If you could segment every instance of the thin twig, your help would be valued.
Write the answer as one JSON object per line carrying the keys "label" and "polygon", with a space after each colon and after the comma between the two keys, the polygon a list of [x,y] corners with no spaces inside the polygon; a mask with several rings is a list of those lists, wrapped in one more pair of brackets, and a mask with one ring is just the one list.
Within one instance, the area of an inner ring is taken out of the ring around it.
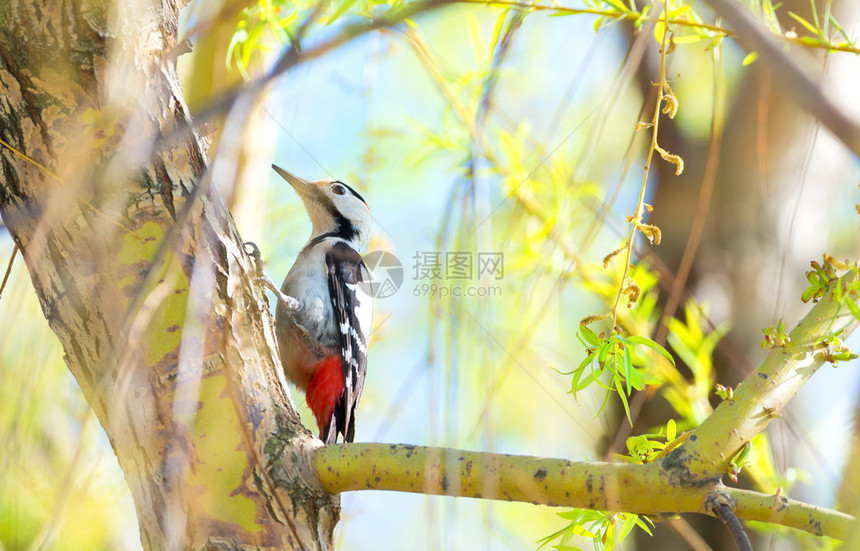
{"label": "thin twig", "polygon": [[635,235],[644,214],[644,199],[651,162],[654,156],[654,152],[660,149],[657,141],[661,108],[663,103],[666,86],[665,73],[666,37],[669,31],[669,11],[668,0],[664,0],[664,12],[665,26],[663,30],[660,51],[660,61],[658,95],[652,122],[652,138],[644,170],[642,184],[635,213],[631,220],[631,227],[627,242],[627,249],[624,268],[615,302],[611,312],[611,324],[610,331],[614,332],[617,320],[617,312],[621,299],[624,294],[623,290],[627,287],[627,281],[630,269]]}
{"label": "thin twig", "polygon": [[[561,15],[592,15],[619,20],[625,19],[630,20],[658,22],[663,17],[657,18],[635,10],[625,11],[588,9],[589,8],[574,8],[556,5],[546,5],[510,0],[454,0],[459,3],[474,4],[504,7],[514,7],[528,10],[541,11],[549,11]],[[794,36],[772,32],[772,36],[785,42],[802,46],[846,53],[860,54],[860,48],[856,47],[853,43],[809,42],[809,37]],[[667,23],[695,29],[706,30],[727,37],[734,37],[738,35],[737,31],[728,28],[687,19],[669,18]]]}
{"label": "thin twig", "polygon": [[714,551],[701,536],[687,521],[682,518],[665,518],[666,525],[686,543],[692,551]]}
{"label": "thin twig", "polygon": [[711,512],[723,522],[731,535],[739,551],[753,551],[751,543],[742,524],[734,512],[732,506],[724,502],[715,502],[710,505]]}
{"label": "thin twig", "polygon": [[9,277],[11,272],[12,267],[18,251],[19,251],[19,247],[16,242],[15,244],[3,278],[2,283],[0,283],[0,298],[2,298],[3,292],[6,286]]}
{"label": "thin twig", "polygon": [[[573,8],[556,5],[544,5],[512,0],[455,0],[459,3],[475,4],[518,8],[526,10],[543,11],[551,11],[557,14],[570,15],[593,15],[615,19],[640,19],[657,23],[663,16],[656,18],[634,10],[624,12],[613,10],[600,10],[585,8]],[[667,18],[670,25],[679,25],[706,30],[728,36],[733,36],[733,31],[722,27],[684,19]]]}

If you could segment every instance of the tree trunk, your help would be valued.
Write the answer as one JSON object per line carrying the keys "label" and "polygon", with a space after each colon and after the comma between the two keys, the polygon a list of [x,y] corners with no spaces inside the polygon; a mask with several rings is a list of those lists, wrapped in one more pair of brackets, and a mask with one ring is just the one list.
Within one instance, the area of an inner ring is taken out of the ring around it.
{"label": "tree trunk", "polygon": [[109,438],[134,497],[145,549],[328,549],[339,511],[338,498],[325,492],[305,459],[316,442],[300,423],[279,374],[270,314],[231,218],[215,188],[211,174],[230,178],[230,168],[209,172],[206,151],[195,133],[164,143],[163,136],[190,123],[176,74],[174,49],[181,2],[123,2],[110,5],[88,2],[13,1],[3,2],[0,35],[0,163],[0,213],[25,260],[45,316],[64,348],[66,361]]}

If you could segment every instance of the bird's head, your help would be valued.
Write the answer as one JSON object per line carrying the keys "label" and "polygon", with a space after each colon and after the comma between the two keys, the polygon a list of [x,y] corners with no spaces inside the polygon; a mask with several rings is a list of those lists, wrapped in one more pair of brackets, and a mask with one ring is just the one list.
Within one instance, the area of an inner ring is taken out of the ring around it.
{"label": "bird's head", "polygon": [[309,182],[298,177],[273,164],[272,168],[294,188],[302,200],[312,222],[312,239],[324,234],[333,234],[349,242],[358,250],[364,247],[369,236],[372,220],[368,206],[360,194],[342,182],[331,179]]}

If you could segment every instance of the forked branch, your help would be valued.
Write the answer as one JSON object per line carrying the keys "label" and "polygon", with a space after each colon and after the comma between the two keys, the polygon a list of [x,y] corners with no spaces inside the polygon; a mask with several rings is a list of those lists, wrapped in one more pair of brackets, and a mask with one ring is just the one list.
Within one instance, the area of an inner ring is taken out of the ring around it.
{"label": "forked branch", "polygon": [[844,539],[855,519],[849,515],[779,496],[726,487],[721,483],[734,453],[769,424],[806,381],[822,365],[833,357],[827,352],[834,335],[847,336],[859,323],[844,303],[857,274],[853,270],[830,282],[830,288],[793,331],[787,344],[774,348],[760,366],[734,391],[733,399],[724,401],[682,444],[658,461],[645,464],[584,462],[404,445],[378,444],[346,444],[315,449],[313,460],[322,486],[331,493],[372,489],[514,501],[652,515],[687,512],[715,515],[714,494],[727,499],[736,518],[770,522],[820,535]]}

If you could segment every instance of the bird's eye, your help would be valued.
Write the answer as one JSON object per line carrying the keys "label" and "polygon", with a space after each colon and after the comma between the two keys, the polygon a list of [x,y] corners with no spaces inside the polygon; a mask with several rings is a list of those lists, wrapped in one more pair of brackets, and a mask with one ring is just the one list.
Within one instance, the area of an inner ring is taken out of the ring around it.
{"label": "bird's eye", "polygon": [[332,184],[330,189],[334,194],[339,195],[343,195],[347,192],[344,186],[340,184],[336,183],[335,183],[333,184]]}

